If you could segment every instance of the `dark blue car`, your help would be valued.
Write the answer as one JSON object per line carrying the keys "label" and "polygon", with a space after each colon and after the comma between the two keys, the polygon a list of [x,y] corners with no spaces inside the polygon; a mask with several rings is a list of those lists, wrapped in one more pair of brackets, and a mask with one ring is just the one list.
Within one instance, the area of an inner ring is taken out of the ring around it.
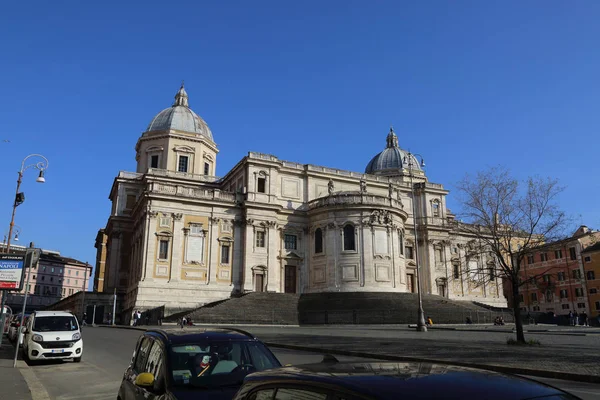
{"label": "dark blue car", "polygon": [[370,363],[341,363],[329,355],[322,363],[300,366],[287,367],[255,373],[247,376],[242,387],[234,400],[352,400],[441,399],[484,399],[488,400],[505,399],[523,400],[528,399],[576,399],[578,398],[560,390],[535,381],[488,371],[454,366],[425,363],[406,363],[392,362]]}
{"label": "dark blue car", "polygon": [[146,399],[144,400],[232,399],[242,383],[246,375],[253,372],[280,367],[280,363],[268,348],[251,334],[241,330],[229,328],[179,328],[172,330],[149,330],[140,337],[136,345],[131,363],[125,372],[118,394],[118,400]]}

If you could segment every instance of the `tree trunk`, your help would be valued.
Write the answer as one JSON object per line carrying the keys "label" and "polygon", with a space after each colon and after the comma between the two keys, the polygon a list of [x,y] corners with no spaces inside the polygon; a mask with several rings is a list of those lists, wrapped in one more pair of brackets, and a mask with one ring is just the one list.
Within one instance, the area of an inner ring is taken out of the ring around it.
{"label": "tree trunk", "polygon": [[521,314],[519,292],[518,277],[513,277],[512,288],[513,286],[513,310],[515,323],[516,333],[516,338],[517,342],[525,344],[525,340],[523,327],[523,323],[521,318]]}

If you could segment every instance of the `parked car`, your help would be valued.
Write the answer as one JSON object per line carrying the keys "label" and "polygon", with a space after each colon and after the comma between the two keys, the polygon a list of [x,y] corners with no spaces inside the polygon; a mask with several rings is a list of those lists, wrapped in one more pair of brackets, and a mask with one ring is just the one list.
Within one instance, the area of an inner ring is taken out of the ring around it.
{"label": "parked car", "polygon": [[83,341],[79,324],[76,317],[72,313],[61,311],[35,311],[30,316],[27,323],[24,328],[23,353],[25,360],[71,359],[75,362],[80,362],[83,354]]}
{"label": "parked car", "polygon": [[418,399],[485,399],[489,400],[502,399],[537,399],[552,400],[559,399],[570,400],[579,398],[558,389],[529,379],[482,370],[446,365],[439,365],[428,363],[382,362],[372,363],[340,363],[333,356],[329,356],[321,363],[309,365],[287,367],[254,373],[246,377],[243,385],[233,399],[238,400],[283,399],[340,400]]}
{"label": "parked car", "polygon": [[[16,341],[18,337],[19,329],[21,326],[21,313],[15,315],[11,318],[8,330],[8,337],[10,341],[14,342]],[[25,317],[23,321],[23,326],[26,326],[28,317],[29,317],[29,314],[25,314]]]}
{"label": "parked car", "polygon": [[251,334],[240,329],[228,328],[196,328],[184,329],[178,328],[171,330],[161,330],[155,329],[147,331],[139,338],[133,353],[131,363],[125,371],[118,395],[118,400],[151,399],[179,400],[186,399],[232,399],[248,373],[281,367],[280,362],[264,344]]}

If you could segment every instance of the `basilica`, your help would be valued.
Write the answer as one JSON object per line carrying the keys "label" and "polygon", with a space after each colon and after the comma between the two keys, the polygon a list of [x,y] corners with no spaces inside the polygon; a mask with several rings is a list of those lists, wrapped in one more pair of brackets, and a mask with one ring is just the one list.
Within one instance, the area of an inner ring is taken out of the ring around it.
{"label": "basilica", "polygon": [[447,191],[443,185],[429,182],[418,157],[402,149],[393,128],[381,135],[382,151],[373,157],[366,157],[364,173],[281,160],[274,155],[250,152],[222,177],[215,176],[219,149],[206,122],[189,107],[188,95],[182,84],[172,106],[161,111],[152,119],[135,146],[137,165],[136,172],[121,172],[114,180],[109,197],[112,209],[106,225],[97,235],[96,291],[122,294],[126,311],[165,306],[165,315],[248,292],[304,293],[325,292],[415,292],[419,281],[422,292],[459,300],[468,300],[501,307],[506,306],[501,279],[495,279],[495,260],[489,255],[468,256],[469,243],[475,240],[456,229],[459,223],[446,206]]}

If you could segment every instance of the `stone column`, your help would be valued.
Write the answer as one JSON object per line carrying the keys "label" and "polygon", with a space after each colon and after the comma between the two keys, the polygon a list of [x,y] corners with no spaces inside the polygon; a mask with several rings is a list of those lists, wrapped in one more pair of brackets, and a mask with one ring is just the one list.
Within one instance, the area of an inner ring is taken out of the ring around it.
{"label": "stone column", "polygon": [[178,213],[172,213],[173,223],[171,256],[170,282],[177,282],[181,280],[181,268],[185,254],[182,253],[184,236],[183,235],[183,229],[184,227],[182,218],[184,214]]}
{"label": "stone column", "polygon": [[154,281],[153,275],[155,267],[156,257],[155,253],[156,239],[156,235],[155,235],[157,224],[157,218],[158,212],[154,211],[147,211],[147,223],[145,226],[143,251],[142,280],[145,281]]}
{"label": "stone column", "polygon": [[241,291],[243,286],[244,250],[244,241],[243,228],[239,220],[231,220],[233,227],[233,233],[234,239],[233,246],[231,279],[235,291]]}
{"label": "stone column", "polygon": [[218,229],[219,219],[212,216],[209,220],[209,258],[207,264],[207,279],[206,284],[210,285],[212,281],[216,285],[216,279],[218,266],[220,263],[220,244],[218,240]]}
{"label": "stone column", "polygon": [[277,258],[281,250],[281,238],[276,228],[278,224],[274,221],[267,221],[268,237],[268,255],[267,266],[268,270],[267,283],[267,291],[271,291],[278,292],[279,285],[281,280],[279,268],[279,264]]}
{"label": "stone column", "polygon": [[244,269],[243,274],[243,290],[249,290],[254,291],[253,280],[253,273],[252,268],[253,266],[249,262],[252,256],[252,252],[254,244],[253,239],[254,241],[254,220],[250,219],[246,219],[246,220],[242,222],[241,230],[244,230],[245,244],[243,251],[243,262],[242,264]]}
{"label": "stone column", "polygon": [[122,232],[114,232],[111,234],[110,247],[110,261],[108,267],[108,279],[107,281],[109,290],[111,291],[118,287],[118,283],[119,270],[121,267],[121,242]]}

